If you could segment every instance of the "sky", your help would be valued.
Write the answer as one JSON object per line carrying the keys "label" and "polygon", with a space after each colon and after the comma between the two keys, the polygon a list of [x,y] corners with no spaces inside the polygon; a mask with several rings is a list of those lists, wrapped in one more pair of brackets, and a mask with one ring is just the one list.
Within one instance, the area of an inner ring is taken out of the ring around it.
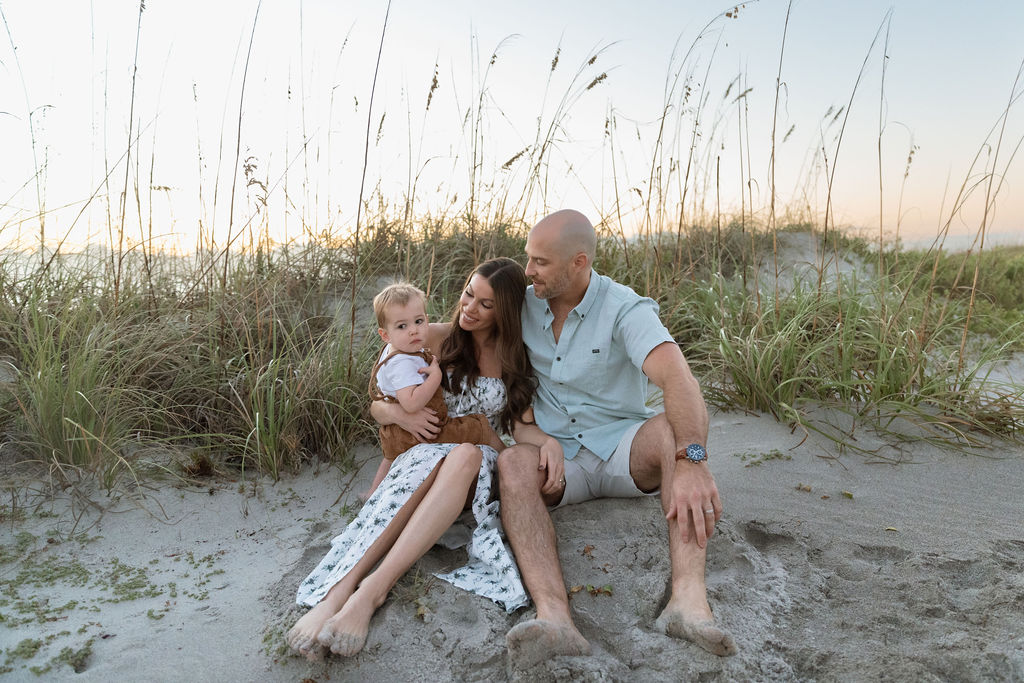
{"label": "sky", "polygon": [[419,221],[474,212],[483,222],[501,215],[530,223],[554,208],[572,207],[629,234],[650,226],[737,219],[771,222],[773,186],[776,221],[821,220],[867,233],[926,240],[947,224],[952,236],[973,236],[983,224],[991,238],[1017,242],[1024,221],[1024,172],[1013,155],[1024,134],[1020,74],[1024,51],[1017,34],[1024,23],[1024,2],[773,0],[732,5],[711,1],[558,2],[283,0],[149,0],[140,15],[138,3],[115,0],[0,0],[4,29],[0,36],[0,241],[32,249],[42,238],[49,248],[107,241],[122,223],[129,243],[146,239],[179,249],[226,244],[253,226],[276,242],[347,233],[357,223],[384,214],[400,218],[408,205]]}

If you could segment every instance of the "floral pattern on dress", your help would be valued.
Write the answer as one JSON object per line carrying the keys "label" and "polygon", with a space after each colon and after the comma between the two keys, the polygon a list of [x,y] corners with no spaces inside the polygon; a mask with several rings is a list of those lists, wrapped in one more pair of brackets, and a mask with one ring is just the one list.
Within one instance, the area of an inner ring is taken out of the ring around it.
{"label": "floral pattern on dress", "polygon": [[[480,446],[483,456],[471,509],[463,514],[438,542],[448,547],[467,546],[468,564],[438,577],[456,586],[491,599],[511,612],[529,602],[512,554],[502,531],[493,474],[496,466],[497,452],[489,446]],[[457,444],[421,443],[399,455],[384,480],[346,529],[332,540],[332,547],[311,574],[299,585],[297,603],[312,606],[320,602],[331,588],[349,572],[390,523],[396,513],[409,499],[441,461]],[[500,378],[479,377],[473,385],[454,395],[445,392],[446,405],[452,417],[483,412],[494,428],[506,401],[505,387]]]}

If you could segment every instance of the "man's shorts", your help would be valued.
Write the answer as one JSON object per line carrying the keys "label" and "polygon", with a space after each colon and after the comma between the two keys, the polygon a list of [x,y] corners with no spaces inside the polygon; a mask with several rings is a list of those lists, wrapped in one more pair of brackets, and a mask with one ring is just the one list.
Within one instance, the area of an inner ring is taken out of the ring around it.
{"label": "man's shorts", "polygon": [[573,458],[565,461],[565,477],[566,483],[562,498],[552,509],[597,498],[610,497],[636,497],[656,495],[659,491],[645,492],[638,489],[630,473],[630,453],[633,440],[644,422],[640,422],[631,427],[625,432],[612,455],[606,462],[602,460],[590,450],[582,447]]}

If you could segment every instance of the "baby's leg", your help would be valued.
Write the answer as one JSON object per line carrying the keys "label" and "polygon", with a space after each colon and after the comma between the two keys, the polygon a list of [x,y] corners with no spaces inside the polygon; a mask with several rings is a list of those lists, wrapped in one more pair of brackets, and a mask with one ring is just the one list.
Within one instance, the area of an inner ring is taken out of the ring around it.
{"label": "baby's leg", "polygon": [[357,496],[359,500],[364,503],[370,498],[382,482],[389,471],[393,461],[386,458],[382,458],[381,462],[375,474],[373,481],[368,489]]}

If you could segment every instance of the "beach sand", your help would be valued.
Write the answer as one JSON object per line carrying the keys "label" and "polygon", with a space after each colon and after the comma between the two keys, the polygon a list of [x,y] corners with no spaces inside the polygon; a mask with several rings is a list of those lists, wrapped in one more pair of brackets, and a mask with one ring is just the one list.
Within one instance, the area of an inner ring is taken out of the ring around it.
{"label": "beach sand", "polygon": [[[842,452],[829,440],[796,432],[766,416],[716,412],[712,417],[709,452],[726,511],[710,544],[707,577],[709,595],[716,617],[736,638],[740,654],[722,659],[656,632],[652,624],[665,600],[669,571],[665,525],[656,499],[595,501],[557,511],[553,516],[575,621],[593,646],[593,656],[556,658],[527,671],[510,670],[503,641],[508,628],[533,614],[529,607],[508,615],[497,605],[432,578],[432,573],[461,564],[463,553],[435,548],[403,579],[374,619],[365,650],[356,657],[313,663],[282,653],[283,634],[301,612],[293,605],[296,585],[309,572],[358,505],[355,494],[368,483],[377,464],[375,449],[360,447],[361,468],[354,474],[323,466],[276,482],[216,478],[199,485],[154,484],[139,495],[110,498],[93,491],[88,505],[70,491],[31,500],[13,498],[4,504],[0,526],[0,646],[4,680],[314,681],[455,680],[625,681],[732,680],[1024,680],[1024,450],[1004,444],[970,454],[942,450],[920,441],[870,454]],[[856,445],[870,450],[880,445],[862,432]]]}

